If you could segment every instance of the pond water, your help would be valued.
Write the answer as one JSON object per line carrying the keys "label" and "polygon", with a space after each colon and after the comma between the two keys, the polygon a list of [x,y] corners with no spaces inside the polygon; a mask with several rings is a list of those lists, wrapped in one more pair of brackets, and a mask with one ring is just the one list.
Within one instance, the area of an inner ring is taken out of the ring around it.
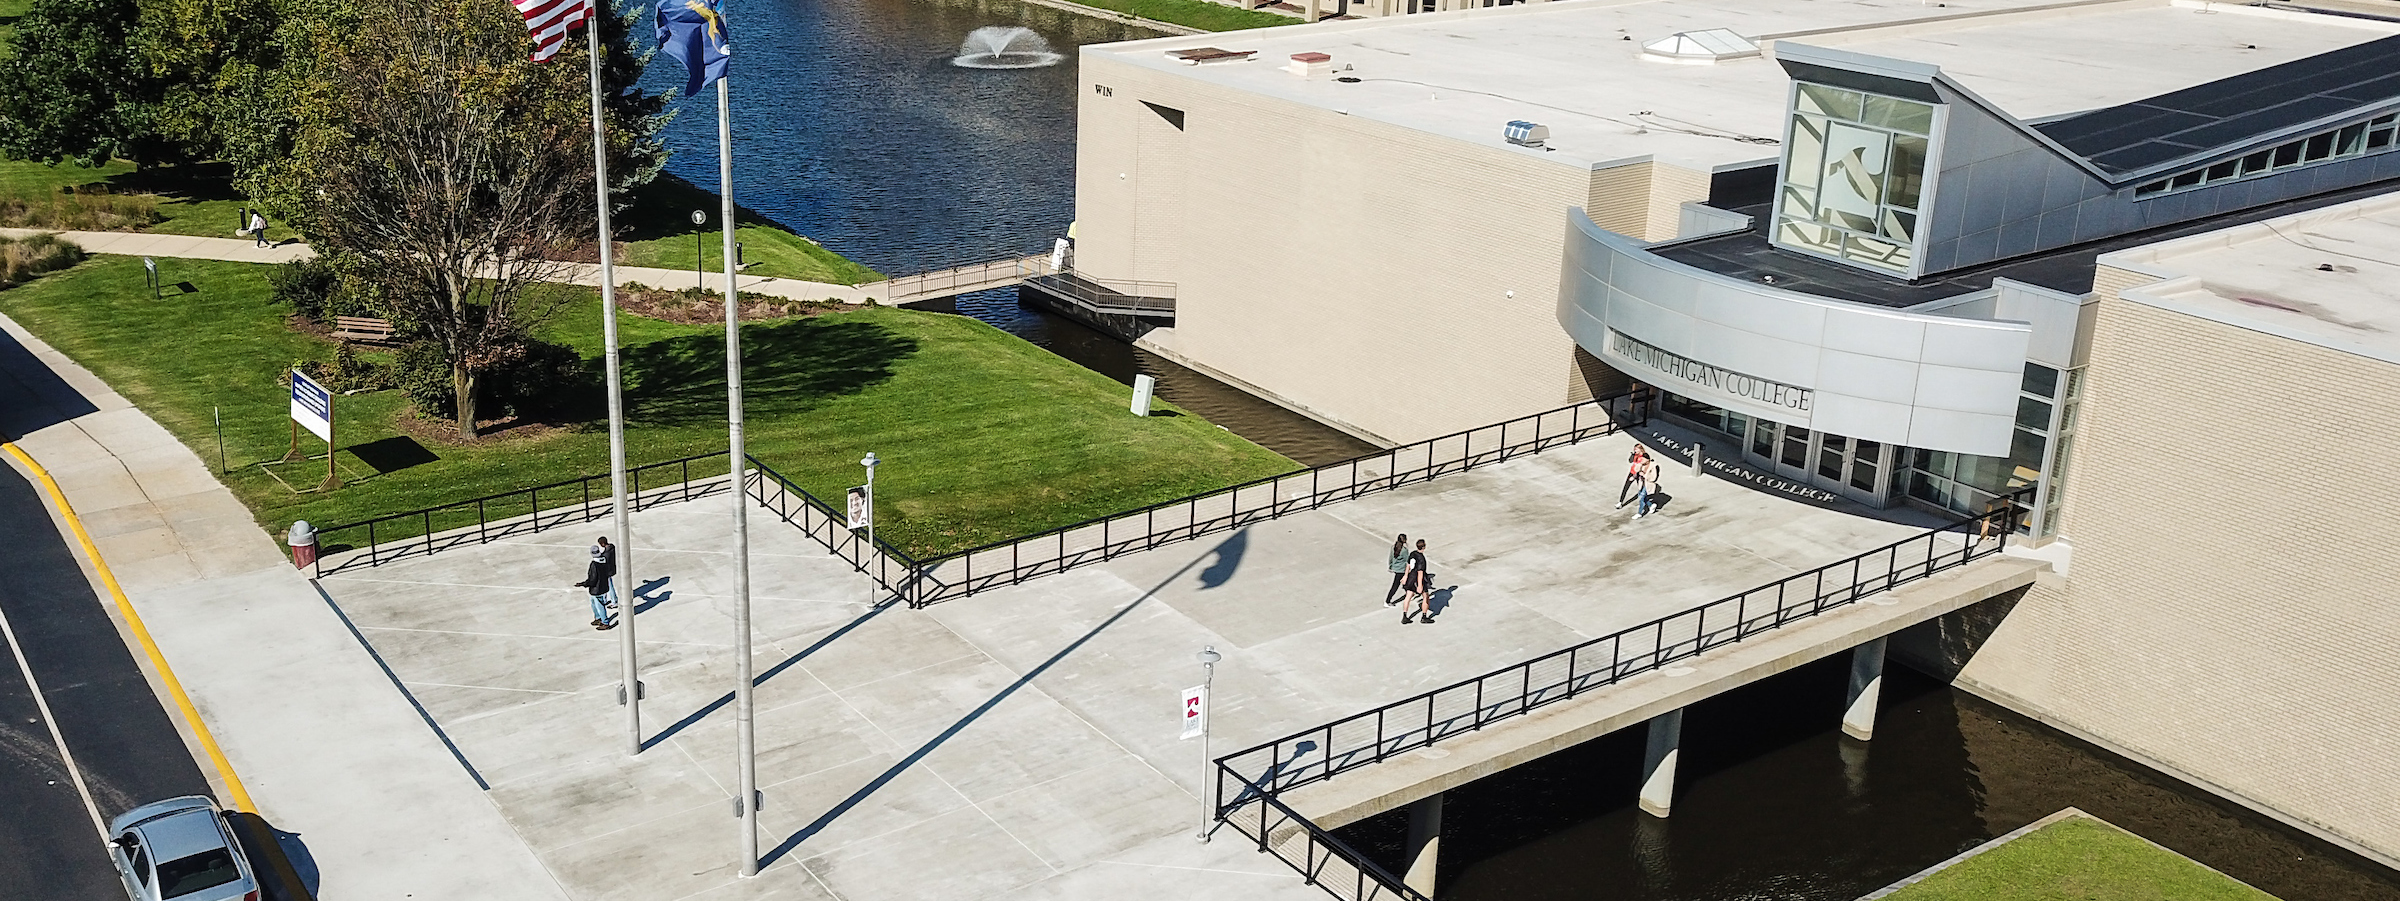
{"label": "pond water", "polygon": [[[2075,805],[2293,901],[2400,900],[2393,875],[1981,701],[1894,668],[1874,743],[1847,742],[1836,729],[1844,668],[1838,663],[1808,667],[1696,707],[1685,722],[1684,781],[1672,821],[1650,820],[1632,810],[1641,735],[1615,734],[1450,793],[1446,818],[1444,898],[1466,901],[1613,898],[1670,900],[1852,899],[2064,806]],[[728,11],[739,56],[734,83],[737,200],[853,258],[895,275],[1044,251],[1072,220],[1077,46],[1151,36],[1139,29],[1000,0],[734,0]],[[1370,449],[1367,444],[1092,330],[1018,305],[1011,290],[960,297],[953,307],[1119,380],[1154,374],[1162,397],[1307,464],[1332,462]],[[1061,58],[1055,65],[997,69],[952,65],[968,35],[991,25],[1030,28]],[[667,168],[699,185],[716,185],[714,100],[686,103],[665,137],[676,153]],[[1343,831],[1363,846],[1396,857],[1404,820],[1389,815]]]}
{"label": "pond water", "polygon": [[[1157,36],[1146,30],[1015,2],[916,0],[737,0],[727,8],[737,54],[732,86],[737,200],[855,260],[896,275],[1046,251],[1072,221],[1077,46]],[[1019,305],[1012,290],[967,295],[947,309],[977,318],[1130,385],[1137,372],[1158,378],[1157,396],[1307,465],[1330,463],[1372,451],[1374,446],[1083,326]],[[673,154],[666,169],[698,185],[717,185],[714,93],[683,103],[664,136]],[[956,64],[964,48],[971,58],[1006,50],[1010,67]],[[653,89],[675,82],[671,61],[649,73]]]}

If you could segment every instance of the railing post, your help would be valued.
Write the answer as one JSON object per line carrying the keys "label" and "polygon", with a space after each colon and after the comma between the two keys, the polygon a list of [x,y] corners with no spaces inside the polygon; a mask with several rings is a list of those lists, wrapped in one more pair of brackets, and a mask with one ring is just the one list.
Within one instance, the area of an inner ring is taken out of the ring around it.
{"label": "railing post", "polygon": [[368,546],[371,567],[380,565],[376,539],[374,533],[374,523],[371,519],[367,524],[368,536]]}

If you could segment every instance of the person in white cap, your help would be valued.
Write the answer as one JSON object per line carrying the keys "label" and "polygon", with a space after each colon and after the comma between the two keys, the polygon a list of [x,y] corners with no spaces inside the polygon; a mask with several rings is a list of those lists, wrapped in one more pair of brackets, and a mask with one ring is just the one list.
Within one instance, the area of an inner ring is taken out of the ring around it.
{"label": "person in white cap", "polygon": [[597,630],[613,629],[616,624],[614,611],[618,604],[613,587],[615,569],[613,547],[603,535],[591,549],[586,579],[575,584],[588,590],[593,614],[591,625]]}

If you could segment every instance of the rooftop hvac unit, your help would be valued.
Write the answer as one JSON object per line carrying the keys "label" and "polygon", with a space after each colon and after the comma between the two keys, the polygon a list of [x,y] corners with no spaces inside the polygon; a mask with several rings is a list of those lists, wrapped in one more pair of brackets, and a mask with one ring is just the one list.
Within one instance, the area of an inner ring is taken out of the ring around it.
{"label": "rooftop hvac unit", "polygon": [[1544,125],[1522,120],[1512,120],[1505,125],[1505,138],[1509,143],[1532,148],[1543,148],[1549,136],[1549,129]]}

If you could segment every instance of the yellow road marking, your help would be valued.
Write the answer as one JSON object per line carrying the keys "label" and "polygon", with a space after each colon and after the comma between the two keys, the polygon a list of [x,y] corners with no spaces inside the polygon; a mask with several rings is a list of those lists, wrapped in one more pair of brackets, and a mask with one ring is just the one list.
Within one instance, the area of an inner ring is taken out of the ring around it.
{"label": "yellow road marking", "polygon": [[58,485],[42,466],[13,442],[0,442],[0,447],[19,460],[36,475],[56,504],[144,652],[152,662],[182,715],[193,730],[214,767],[222,777],[236,807],[244,812],[257,813],[254,803],[159,649]]}

